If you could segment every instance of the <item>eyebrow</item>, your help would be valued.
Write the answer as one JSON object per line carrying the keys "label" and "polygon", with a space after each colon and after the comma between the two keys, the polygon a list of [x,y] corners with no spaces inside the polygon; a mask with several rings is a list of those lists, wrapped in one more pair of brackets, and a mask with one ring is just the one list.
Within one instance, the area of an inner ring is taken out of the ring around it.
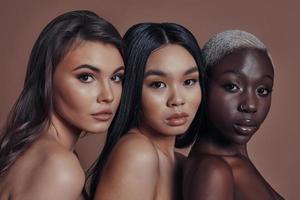
{"label": "eyebrow", "polygon": [[234,70],[228,70],[223,72],[222,71],[221,75],[226,74],[233,74],[244,75],[238,71]]}
{"label": "eyebrow", "polygon": [[187,70],[184,74],[185,75],[191,74],[192,73],[199,72],[198,67],[196,66],[193,67]]}
{"label": "eyebrow", "polygon": [[112,73],[115,74],[117,72],[122,70],[125,71],[125,67],[124,66],[120,66]]}
{"label": "eyebrow", "polygon": [[[74,71],[85,68],[89,69],[95,72],[100,73],[101,71],[102,70],[92,65],[87,64],[83,64],[81,65],[80,65],[74,69],[72,70]],[[113,73],[113,74],[121,70],[125,70],[125,67],[123,66],[119,66]]]}
{"label": "eyebrow", "polygon": [[165,76],[167,76],[166,73],[163,72],[159,70],[150,70],[146,72],[145,73],[144,78],[145,78],[152,75],[159,76],[167,77]]}
{"label": "eyebrow", "polygon": [[269,75],[265,75],[261,78],[267,78],[272,80],[273,82],[274,79],[275,78]]}
{"label": "eyebrow", "polygon": [[81,69],[86,68],[99,73],[101,70],[98,68],[94,66],[87,64],[84,64],[80,65],[71,71],[75,71]]}
{"label": "eyebrow", "polygon": [[[244,76],[244,74],[238,71],[234,70],[227,70],[229,71],[222,72],[221,76],[225,74],[230,73],[236,74],[240,76]],[[275,79],[273,77],[267,74],[265,75],[264,75],[260,78],[267,78],[273,81]]]}
{"label": "eyebrow", "polygon": [[[159,70],[150,70],[145,73],[144,78],[145,78],[152,75],[165,77],[168,75],[164,72]],[[185,70],[187,71],[183,74],[186,75],[193,73],[198,72],[198,68],[199,67],[195,66],[187,70]]]}

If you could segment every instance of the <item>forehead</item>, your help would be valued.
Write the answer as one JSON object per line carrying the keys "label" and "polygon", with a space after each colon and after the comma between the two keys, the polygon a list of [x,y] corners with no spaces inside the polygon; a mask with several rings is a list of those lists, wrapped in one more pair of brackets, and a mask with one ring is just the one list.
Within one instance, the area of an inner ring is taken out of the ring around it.
{"label": "forehead", "polygon": [[231,72],[241,74],[245,76],[250,78],[257,79],[261,78],[265,76],[268,76],[273,79],[274,73],[273,66],[269,57],[266,52],[256,49],[251,49],[247,48],[249,49],[244,49],[238,50],[230,54],[223,57],[216,65],[212,67],[211,72],[212,77],[217,77],[227,72]]}
{"label": "forehead", "polygon": [[193,67],[197,66],[195,61],[192,55],[183,47],[179,45],[175,44],[168,44],[158,49],[151,53],[148,59],[145,67],[145,71],[152,70],[158,70],[170,73],[174,73],[182,71],[185,71],[190,68]]}
{"label": "forehead", "polygon": [[107,68],[114,67],[124,66],[122,57],[120,53],[116,47],[110,44],[108,44],[96,41],[80,41],[78,44],[74,44],[66,54],[61,61],[58,66],[63,66],[69,68],[75,68],[80,65],[86,64],[94,66],[98,68],[109,67]]}

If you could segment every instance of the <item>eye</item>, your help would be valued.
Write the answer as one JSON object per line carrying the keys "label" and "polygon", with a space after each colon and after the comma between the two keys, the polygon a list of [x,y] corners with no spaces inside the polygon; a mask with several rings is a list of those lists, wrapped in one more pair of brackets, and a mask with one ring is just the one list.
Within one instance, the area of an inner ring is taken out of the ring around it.
{"label": "eye", "polygon": [[236,84],[231,83],[223,85],[223,87],[226,91],[231,92],[233,93],[238,91],[239,89],[239,88]]}
{"label": "eye", "polygon": [[78,77],[79,80],[84,83],[89,83],[93,81],[94,79],[93,75],[92,75],[88,73],[83,73],[85,74],[80,74]]}
{"label": "eye", "polygon": [[124,78],[124,74],[117,73],[119,74],[114,74],[111,78],[112,81],[118,83],[122,82]]}
{"label": "eye", "polygon": [[195,79],[189,79],[184,81],[184,85],[189,86],[196,85],[194,84],[198,81]]}
{"label": "eye", "polygon": [[166,87],[166,84],[160,81],[154,81],[156,82],[152,82],[150,85],[151,88],[153,88],[157,89]]}
{"label": "eye", "polygon": [[258,88],[257,91],[258,95],[262,97],[266,97],[269,96],[272,91],[272,89],[266,88],[264,87],[260,87],[262,88]]}

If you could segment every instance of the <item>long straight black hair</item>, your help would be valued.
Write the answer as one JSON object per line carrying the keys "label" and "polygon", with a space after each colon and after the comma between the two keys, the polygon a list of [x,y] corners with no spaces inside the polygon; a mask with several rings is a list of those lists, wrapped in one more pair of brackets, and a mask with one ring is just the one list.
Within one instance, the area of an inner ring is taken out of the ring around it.
{"label": "long straight black hair", "polygon": [[[204,96],[204,91],[202,86],[203,82],[203,65],[201,51],[195,38],[190,31],[180,25],[172,23],[141,23],[133,26],[127,31],[123,38],[126,45],[126,57],[127,57],[125,77],[122,96],[120,106],[113,123],[110,128],[108,134],[104,147],[90,175],[92,176],[90,191],[90,196],[94,198],[96,188],[100,179],[102,171],[108,158],[110,153],[120,137],[128,132],[130,128],[137,126],[139,122],[139,114],[141,111],[141,98],[145,67],[148,58],[153,51],[167,44],[176,44],[183,47],[192,55],[196,62],[199,71],[202,96]],[[200,124],[202,112],[199,108],[192,123],[187,132],[183,135],[176,138],[176,147],[184,147],[190,145],[194,140],[198,132]]]}
{"label": "long straight black hair", "polygon": [[50,122],[50,116],[53,107],[52,102],[52,76],[56,67],[75,42],[88,41],[92,41],[112,44],[118,49],[123,57],[123,43],[120,35],[113,25],[108,22],[91,11],[80,10],[68,12],[57,17],[53,20],[43,29],[33,47],[27,67],[27,71],[23,90],[8,116],[6,124],[1,132],[0,145],[0,177],[4,175],[17,159],[29,148],[32,143],[36,141],[43,132],[49,128]]}

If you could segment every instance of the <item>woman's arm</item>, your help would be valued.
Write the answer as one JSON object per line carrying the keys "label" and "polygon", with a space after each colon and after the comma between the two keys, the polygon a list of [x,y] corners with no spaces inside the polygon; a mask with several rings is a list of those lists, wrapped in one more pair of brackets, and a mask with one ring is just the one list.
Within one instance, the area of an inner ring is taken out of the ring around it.
{"label": "woman's arm", "polygon": [[151,200],[155,199],[156,191],[156,187],[159,169],[157,152],[152,143],[143,136],[138,134],[128,134],[121,139],[111,154],[96,190],[95,199],[102,200]]}
{"label": "woman's arm", "polygon": [[207,156],[196,161],[188,163],[185,169],[183,188],[183,194],[185,200],[234,200],[234,188],[233,175],[231,170],[227,163],[222,160],[212,156]]}

